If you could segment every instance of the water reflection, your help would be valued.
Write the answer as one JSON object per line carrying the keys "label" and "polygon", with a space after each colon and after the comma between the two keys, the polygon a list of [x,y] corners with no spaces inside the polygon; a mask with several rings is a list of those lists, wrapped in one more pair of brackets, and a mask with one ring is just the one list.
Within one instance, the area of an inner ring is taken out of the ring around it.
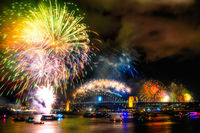
{"label": "water reflection", "polygon": [[146,124],[148,131],[148,132],[159,133],[171,133],[172,132],[171,128],[171,124],[173,124],[173,122],[150,122],[152,123],[148,123]]}
{"label": "water reflection", "polygon": [[3,118],[3,123],[7,122],[6,121],[6,118]]}
{"label": "water reflection", "polygon": [[156,133],[166,133],[177,132],[181,131],[182,132],[186,131],[193,132],[193,129],[198,130],[198,122],[185,121],[179,122],[172,121],[171,117],[169,116],[159,115],[155,117],[153,117],[148,121],[143,123],[131,122],[112,122],[107,119],[94,119],[79,117],[70,117],[58,120],[59,121],[53,121],[45,122],[45,124],[37,124],[22,122],[13,122],[11,118],[5,120],[3,119],[0,120],[0,132],[3,133],[102,133],[106,132],[113,133],[127,133],[132,132],[137,133],[141,132]]}
{"label": "water reflection", "polygon": [[47,123],[49,124],[41,125],[34,125],[34,127],[33,132],[38,133],[55,133],[59,132],[56,127],[57,127],[57,126],[53,124],[54,125]]}
{"label": "water reflection", "polygon": [[159,114],[155,117],[152,117],[149,123],[148,121],[145,125],[147,126],[148,130],[148,132],[159,133],[169,133],[173,132],[171,130],[171,125],[174,124],[171,120],[171,117],[169,115]]}
{"label": "water reflection", "polygon": [[123,133],[128,133],[127,127],[128,129],[127,124],[127,122],[124,122],[123,125]]}

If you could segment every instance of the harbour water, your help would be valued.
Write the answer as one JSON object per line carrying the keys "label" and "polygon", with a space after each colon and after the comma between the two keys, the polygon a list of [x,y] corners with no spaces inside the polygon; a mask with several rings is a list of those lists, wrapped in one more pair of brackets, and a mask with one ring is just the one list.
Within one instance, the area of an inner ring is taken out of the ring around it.
{"label": "harbour water", "polygon": [[144,132],[151,133],[170,133],[174,132],[179,133],[199,133],[200,131],[200,120],[195,119],[191,120],[176,120],[172,119],[169,115],[159,115],[153,118],[152,117],[149,121],[143,122],[112,122],[105,118],[85,118],[82,116],[65,116],[65,118],[57,121],[50,121],[46,122],[43,124],[36,124],[24,122],[14,122],[11,117],[7,119],[1,119],[0,122],[0,133],[130,133],[140,133]]}

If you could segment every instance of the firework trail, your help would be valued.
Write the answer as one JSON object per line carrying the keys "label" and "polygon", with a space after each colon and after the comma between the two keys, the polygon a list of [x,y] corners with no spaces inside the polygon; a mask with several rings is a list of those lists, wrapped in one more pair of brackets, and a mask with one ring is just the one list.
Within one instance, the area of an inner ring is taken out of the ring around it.
{"label": "firework trail", "polygon": [[[56,93],[58,88],[59,88],[64,95],[65,91],[69,83],[78,82],[86,75],[85,70],[87,66],[91,67],[92,59],[94,51],[98,50],[91,41],[89,37],[90,32],[97,34],[89,30],[87,25],[82,22],[84,18],[79,12],[77,6],[72,3],[66,3],[63,5],[59,5],[56,0],[52,1],[41,1],[38,6],[35,6],[30,3],[26,4],[20,3],[15,3],[10,10],[6,11],[2,17],[1,30],[1,57],[0,68],[2,77],[0,81],[6,83],[1,87],[2,93],[12,94],[13,92],[17,92],[18,100],[28,96],[29,92],[37,86],[46,86],[49,84],[54,87]],[[71,10],[67,7],[75,7],[75,10]],[[17,17],[12,15],[17,11]],[[8,15],[11,19],[7,20]]]}

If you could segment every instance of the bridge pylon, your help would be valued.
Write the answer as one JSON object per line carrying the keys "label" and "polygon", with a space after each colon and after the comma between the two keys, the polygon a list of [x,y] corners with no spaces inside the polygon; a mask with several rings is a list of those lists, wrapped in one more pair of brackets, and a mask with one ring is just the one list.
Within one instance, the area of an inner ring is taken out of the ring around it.
{"label": "bridge pylon", "polygon": [[138,97],[137,96],[133,97],[135,96],[129,96],[129,104],[128,102],[129,106],[128,107],[132,108],[133,107],[133,103],[137,102],[135,103],[137,103],[138,101]]}
{"label": "bridge pylon", "polygon": [[70,109],[70,100],[67,100],[66,107],[65,111],[69,111]]}

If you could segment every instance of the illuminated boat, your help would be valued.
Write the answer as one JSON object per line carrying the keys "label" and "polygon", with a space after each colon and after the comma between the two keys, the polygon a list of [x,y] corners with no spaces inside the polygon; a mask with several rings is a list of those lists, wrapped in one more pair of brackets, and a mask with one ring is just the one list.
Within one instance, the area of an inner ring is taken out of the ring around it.
{"label": "illuminated boat", "polygon": [[41,120],[44,121],[53,121],[58,119],[59,118],[53,115],[42,115]]}
{"label": "illuminated boat", "polygon": [[29,123],[34,123],[34,118],[33,117],[30,117],[25,121]]}
{"label": "illuminated boat", "polygon": [[188,113],[189,115],[190,119],[200,119],[200,112],[190,112]]}
{"label": "illuminated boat", "polygon": [[57,118],[64,118],[64,115],[62,114],[57,114]]}

